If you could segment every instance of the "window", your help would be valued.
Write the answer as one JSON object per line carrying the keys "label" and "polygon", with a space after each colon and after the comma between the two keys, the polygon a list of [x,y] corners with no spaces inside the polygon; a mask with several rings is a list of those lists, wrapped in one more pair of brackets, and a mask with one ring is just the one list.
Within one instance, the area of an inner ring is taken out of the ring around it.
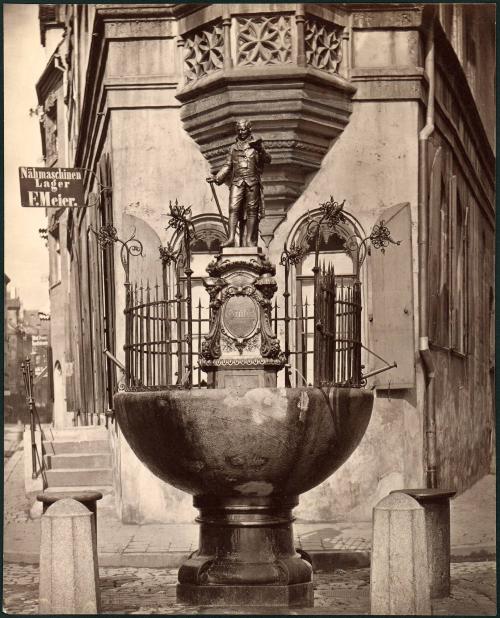
{"label": "window", "polygon": [[475,37],[478,30],[474,26],[475,9],[473,7],[472,11],[469,7],[463,7],[465,12],[464,18],[468,25],[464,29],[465,40],[464,43],[464,58],[463,67],[472,92],[476,95],[477,58],[476,45]]}
{"label": "window", "polygon": [[468,209],[464,205],[464,199],[458,194],[457,189],[456,177],[454,175],[451,180],[453,194],[451,202],[452,208],[452,222],[450,238],[451,274],[450,326],[450,332],[451,348],[462,354],[466,354],[467,334],[467,249]]}
{"label": "window", "polygon": [[452,40],[453,32],[453,5],[445,4],[439,4],[438,6],[439,16],[441,23],[446,34],[449,40]]}
{"label": "window", "polygon": [[61,250],[59,234],[59,224],[55,224],[57,225],[50,231],[51,240],[51,244],[52,250],[50,256],[50,286],[55,285],[61,281]]}
{"label": "window", "polygon": [[432,344],[464,354],[467,352],[468,289],[468,211],[467,202],[469,198],[465,183],[460,176],[453,173],[453,160],[450,152],[441,146],[436,149],[432,163],[429,208],[429,295],[430,299],[429,316],[429,336]]}
{"label": "window", "polygon": [[57,120],[57,98],[56,93],[52,93],[47,97],[44,108],[43,123],[44,130],[43,134],[44,140],[44,148],[45,164],[48,166],[54,165],[58,158],[58,143]]}
{"label": "window", "polygon": [[[295,268],[295,284],[291,291],[290,313],[295,329],[291,328],[291,349],[297,350],[296,358],[291,360],[299,374],[304,377],[307,383],[312,383],[314,379],[314,365],[313,361],[314,339],[314,276],[313,269],[315,262],[315,240],[308,239],[306,235],[307,221],[299,229],[295,241],[298,245],[306,246],[308,250],[302,261]],[[338,233],[323,223],[319,233],[319,267],[332,265],[336,276],[336,292],[338,301],[347,298],[352,290],[352,286],[356,278],[354,265],[357,260],[357,255],[351,256],[347,253],[344,244],[348,237],[352,235],[353,230],[347,226],[340,228]],[[345,338],[341,330],[342,321],[337,318],[337,329],[336,334],[339,339]],[[281,306],[282,302],[278,295],[277,304]],[[277,333],[281,338],[283,333]]]}

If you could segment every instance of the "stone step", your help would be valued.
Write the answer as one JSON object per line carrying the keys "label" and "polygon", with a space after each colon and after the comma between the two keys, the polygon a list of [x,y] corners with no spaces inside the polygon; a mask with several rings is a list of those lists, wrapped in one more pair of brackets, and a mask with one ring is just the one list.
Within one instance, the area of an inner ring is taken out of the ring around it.
{"label": "stone step", "polygon": [[108,440],[108,435],[107,430],[102,426],[81,426],[72,428],[64,429],[44,428],[45,439],[52,441],[74,441],[97,440]]}
{"label": "stone step", "polygon": [[110,468],[80,469],[50,469],[46,471],[47,480],[50,490],[55,486],[89,486],[93,488],[100,485],[112,484],[112,471]]}
{"label": "stone step", "polygon": [[59,469],[83,469],[108,468],[112,465],[110,453],[69,453],[54,455],[48,454],[44,455],[47,468],[52,470]]}
{"label": "stone step", "polygon": [[83,440],[79,441],[73,440],[65,440],[67,441],[58,440],[54,441],[45,439],[43,444],[45,453],[48,455],[56,455],[76,453],[82,453],[86,454],[95,453],[109,453],[110,451],[109,443],[107,439],[103,440]]}

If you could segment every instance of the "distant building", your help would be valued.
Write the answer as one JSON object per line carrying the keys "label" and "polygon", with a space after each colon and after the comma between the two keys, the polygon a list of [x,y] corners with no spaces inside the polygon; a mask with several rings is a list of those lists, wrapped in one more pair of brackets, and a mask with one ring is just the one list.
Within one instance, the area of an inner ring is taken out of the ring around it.
{"label": "distant building", "polygon": [[[22,310],[22,304],[20,298],[16,296],[11,296],[5,285],[5,291],[4,302],[5,306],[4,367],[4,417],[7,422],[14,422],[18,419],[29,423],[29,415],[26,404],[26,394],[21,363],[29,358],[34,375],[34,397],[41,422],[50,422],[52,418],[52,380],[49,372],[51,352],[50,347],[50,318],[47,314],[34,310]],[[5,275],[4,282],[8,279]]]}
{"label": "distant building", "polygon": [[8,290],[5,301],[6,317],[6,342],[7,356],[5,369],[4,396],[19,395],[24,393],[23,381],[20,364],[22,361],[31,350],[31,342],[24,330],[21,317],[21,302],[18,296],[11,296]]}
{"label": "distant building", "polygon": [[50,336],[50,316],[37,310],[24,310],[23,315],[23,325],[26,335],[30,337],[31,341],[31,348],[30,355],[34,378],[34,396],[39,414],[46,420],[52,420],[53,387],[52,382]]}
{"label": "distant building", "polygon": [[7,329],[8,319],[7,300],[8,296],[7,287],[10,279],[4,272],[4,327],[3,331],[4,335],[4,396],[8,379],[8,333]]}
{"label": "distant building", "polygon": [[[149,4],[47,5],[39,15],[43,43],[48,27],[65,31],[36,87],[44,113],[41,125],[45,164],[86,168],[88,209],[49,211],[50,287],[56,428],[77,424],[107,424],[114,455],[118,507],[123,520],[141,522],[150,520],[191,521],[190,498],[154,479],[131,451],[111,419],[120,373],[104,350],[123,361],[125,290],[119,246],[102,250],[93,231],[112,225],[124,241],[134,233],[144,243],[144,257],[131,262],[131,283],[162,281],[158,247],[172,241],[180,249],[183,243],[166,229],[168,200],[191,206],[197,238],[193,251],[194,301],[207,303],[201,283],[205,267],[225,236],[206,177],[219,169],[234,135],[235,120],[248,117],[273,159],[264,174],[266,209],[261,242],[273,263],[278,263],[284,245],[304,240],[307,217],[332,195],[354,213],[365,233],[384,220],[401,246],[368,256],[362,271],[363,341],[377,354],[398,367],[368,379],[377,396],[370,426],[359,448],[338,473],[301,498],[298,516],[319,521],[343,516],[369,517],[372,505],[394,488],[432,484],[463,491],[488,471],[494,455],[494,383],[493,360],[495,117],[495,7],[487,4]],[[353,230],[346,228],[344,238],[323,234],[321,256],[335,262],[338,273],[348,275],[352,264],[343,243]],[[292,299],[296,307],[311,306],[311,247],[304,261],[295,269]],[[366,372],[378,368],[377,357],[365,355]],[[219,195],[226,211],[227,190],[220,186]],[[279,295],[283,292],[283,277],[278,273]]]}

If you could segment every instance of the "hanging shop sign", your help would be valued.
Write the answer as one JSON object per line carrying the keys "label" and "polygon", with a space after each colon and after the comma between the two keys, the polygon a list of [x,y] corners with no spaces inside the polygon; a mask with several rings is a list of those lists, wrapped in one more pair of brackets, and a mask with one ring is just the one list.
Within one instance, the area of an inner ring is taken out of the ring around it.
{"label": "hanging shop sign", "polygon": [[21,206],[26,207],[55,208],[69,207],[68,208],[86,207],[87,205],[84,200],[83,170],[74,168],[53,168],[19,167]]}

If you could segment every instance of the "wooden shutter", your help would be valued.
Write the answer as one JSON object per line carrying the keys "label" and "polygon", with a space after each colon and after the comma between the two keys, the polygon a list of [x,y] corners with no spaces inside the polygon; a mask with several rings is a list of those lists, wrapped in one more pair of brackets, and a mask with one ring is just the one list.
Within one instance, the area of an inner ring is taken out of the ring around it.
{"label": "wooden shutter", "polygon": [[440,292],[441,268],[441,214],[442,192],[443,160],[443,149],[438,146],[431,164],[429,198],[429,224],[428,275],[429,313],[429,338],[434,343],[440,343],[441,322],[439,318],[441,314]]}
{"label": "wooden shutter", "polygon": [[[385,253],[372,248],[371,255],[367,257],[371,297],[368,327],[368,347],[388,362],[396,361],[397,367],[374,376],[372,384],[379,388],[412,388],[415,384],[414,318],[411,226],[410,204],[402,203],[385,210],[376,223],[385,222],[391,233],[393,239],[401,242],[399,246],[391,244],[385,249]],[[384,363],[369,354],[368,365],[364,373],[381,367]]]}
{"label": "wooden shutter", "polygon": [[[100,269],[102,280],[102,289],[103,302],[101,306],[103,312],[102,317],[104,329],[103,336],[105,347],[114,354],[116,345],[115,330],[115,287],[114,264],[114,251],[112,247],[101,251]],[[99,161],[99,180],[102,185],[109,188],[102,191],[99,211],[100,217],[100,225],[113,225],[112,183],[111,162],[108,154],[104,154]],[[115,366],[107,357],[104,364],[106,389],[107,393],[107,409],[113,409],[113,396],[117,389],[117,382]]]}

